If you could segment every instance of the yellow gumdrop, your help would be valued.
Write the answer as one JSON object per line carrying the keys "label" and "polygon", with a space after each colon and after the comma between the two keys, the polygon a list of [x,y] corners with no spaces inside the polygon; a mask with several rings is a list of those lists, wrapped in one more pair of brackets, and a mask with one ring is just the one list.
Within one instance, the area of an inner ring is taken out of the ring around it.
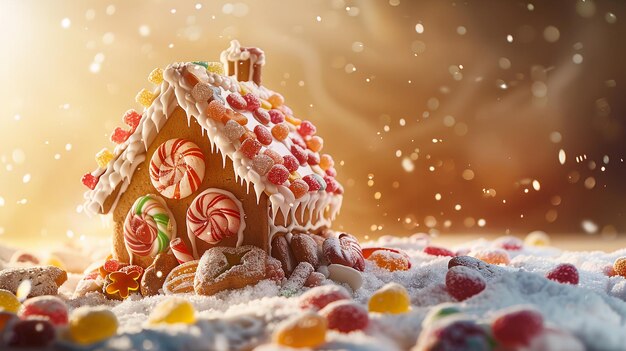
{"label": "yellow gumdrop", "polygon": [[273,339],[277,344],[296,348],[311,347],[316,347],[326,342],[327,322],[325,318],[313,312],[308,312],[291,319],[279,326],[274,334]]}
{"label": "yellow gumdrop", "polygon": [[148,79],[152,84],[156,85],[160,85],[163,81],[163,70],[160,68],[156,68],[149,74]]}
{"label": "yellow gumdrop", "polygon": [[12,292],[4,289],[0,289],[0,311],[4,311],[13,313],[17,313],[21,305],[20,301],[17,298]]}
{"label": "yellow gumdrop", "polygon": [[549,246],[550,244],[550,237],[545,232],[541,231],[533,231],[527,235],[524,241],[525,244],[531,246]]}
{"label": "yellow gumdrop", "polygon": [[148,90],[144,88],[136,95],[135,100],[146,108],[150,106],[154,100],[155,100],[156,96],[153,92]]}
{"label": "yellow gumdrop", "polygon": [[95,159],[97,163],[99,168],[106,168],[108,164],[111,160],[113,160],[114,156],[108,149],[104,148],[96,154]]}
{"label": "yellow gumdrop", "polygon": [[[63,270],[66,270],[64,262],[56,256],[50,255],[46,261],[46,264],[49,265],[59,268]],[[106,168],[106,163],[105,166]]]}
{"label": "yellow gumdrop", "polygon": [[118,324],[117,318],[111,310],[103,306],[98,307],[84,306],[73,311],[70,317],[69,326],[69,333],[73,341],[84,345],[99,342],[114,336],[117,332]]}
{"label": "yellow gumdrop", "polygon": [[369,312],[375,312],[397,314],[408,312],[410,309],[410,298],[406,289],[402,286],[396,283],[389,283],[378,290],[371,296],[368,305]]}
{"label": "yellow gumdrop", "polygon": [[272,105],[269,101],[260,98],[261,106],[262,108],[267,109],[267,110],[272,109]]}
{"label": "yellow gumdrop", "polygon": [[225,73],[223,64],[220,62],[207,62],[207,66],[206,69],[208,72],[220,75],[224,75]]}
{"label": "yellow gumdrop", "polygon": [[150,315],[148,320],[150,324],[173,324],[177,323],[192,324],[196,322],[195,314],[195,310],[192,304],[184,299],[176,298],[170,298],[159,303],[154,309]]}

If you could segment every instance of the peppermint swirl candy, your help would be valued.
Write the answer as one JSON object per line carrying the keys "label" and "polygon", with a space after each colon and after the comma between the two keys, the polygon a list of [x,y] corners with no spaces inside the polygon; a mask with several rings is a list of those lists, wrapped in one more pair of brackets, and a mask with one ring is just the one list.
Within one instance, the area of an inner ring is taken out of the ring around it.
{"label": "peppermint swirl candy", "polygon": [[150,177],[152,184],[162,196],[172,199],[180,199],[189,196],[198,189],[202,182],[205,172],[205,158],[200,148],[194,143],[185,139],[170,139],[159,146],[152,156],[150,163]]}
{"label": "peppermint swirl candy", "polygon": [[154,195],[146,195],[138,198],[134,203],[126,217],[124,224],[124,242],[132,262],[133,255],[144,257],[150,256],[152,257],[168,249],[170,240],[176,236],[176,227],[174,218],[162,199]]}

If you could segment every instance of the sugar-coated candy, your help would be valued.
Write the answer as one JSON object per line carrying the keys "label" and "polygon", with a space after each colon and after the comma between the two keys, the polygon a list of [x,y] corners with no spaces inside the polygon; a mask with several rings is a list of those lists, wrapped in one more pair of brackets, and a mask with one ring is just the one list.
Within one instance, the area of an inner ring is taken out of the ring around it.
{"label": "sugar-coated candy", "polygon": [[268,101],[274,108],[282,106],[284,104],[284,100],[283,96],[277,93],[273,93],[268,99]]}
{"label": "sugar-coated candy", "polygon": [[410,309],[410,298],[407,290],[401,285],[393,282],[387,284],[372,294],[368,303],[368,308],[370,312],[398,314],[408,312]]}
{"label": "sugar-coated candy", "polygon": [[364,257],[360,245],[355,237],[346,233],[342,233],[337,236],[332,236],[325,239],[322,244],[322,252],[324,256],[329,263],[342,265],[354,268],[360,271],[363,271],[365,267]]}
{"label": "sugar-coated candy", "polygon": [[12,292],[4,289],[0,289],[0,311],[4,311],[13,313],[17,313],[21,305],[20,301],[17,298]]}
{"label": "sugar-coated candy", "polygon": [[486,282],[482,275],[476,270],[463,266],[454,266],[448,270],[445,279],[446,289],[450,295],[460,301],[462,301],[480,293],[486,288]]}
{"label": "sugar-coated candy", "polygon": [[285,115],[293,116],[294,114],[291,108],[284,104],[282,105],[277,107],[277,109],[281,110]]}
{"label": "sugar-coated candy", "polygon": [[550,238],[548,234],[542,231],[534,231],[532,232],[531,232],[525,237],[524,242],[525,245],[534,246],[549,246],[550,244]]}
{"label": "sugar-coated candy", "polygon": [[68,310],[64,301],[55,296],[47,295],[43,296],[40,296],[28,299],[24,302],[17,315],[22,319],[26,319],[34,317],[43,318],[47,319],[53,324],[57,326],[66,325],[68,322]]}
{"label": "sugar-coated candy", "polygon": [[118,272],[113,272],[108,275],[104,287],[104,291],[109,297],[125,299],[129,296],[131,292],[137,291],[139,288],[139,283],[140,273],[136,271],[127,272],[116,271]]}
{"label": "sugar-coated candy", "polygon": [[373,262],[379,267],[385,269],[389,271],[404,271],[409,269],[410,265],[408,258],[403,255],[399,253],[387,250],[377,250],[372,253],[367,259],[372,262]]}
{"label": "sugar-coated candy", "polygon": [[242,96],[243,98],[246,102],[246,109],[251,112],[261,107],[261,103],[259,99],[253,94],[252,93],[248,93]]}
{"label": "sugar-coated candy", "polygon": [[307,163],[310,165],[318,165],[320,160],[319,155],[318,153],[313,152],[310,150],[306,150],[307,158]]}
{"label": "sugar-coated candy", "polygon": [[616,274],[626,278],[626,256],[624,257],[620,257],[616,259],[613,265],[613,269]]}
{"label": "sugar-coated candy", "polygon": [[273,159],[269,156],[265,154],[258,154],[253,158],[252,163],[252,167],[258,174],[262,176],[268,173],[271,168],[274,164],[274,163]]}
{"label": "sugar-coated candy", "polygon": [[329,329],[336,330],[343,333],[348,333],[353,331],[366,329],[369,323],[369,317],[367,309],[363,306],[353,301],[345,300],[336,301],[329,304],[319,311],[319,314],[326,318]]}
{"label": "sugar-coated candy", "polygon": [[108,307],[102,306],[95,307],[87,306],[76,308],[72,313],[69,322],[69,334],[74,342],[84,345],[96,343],[107,339],[113,336],[117,333],[118,325],[118,321],[116,315]]}
{"label": "sugar-coated candy", "polygon": [[306,151],[307,148],[306,145],[305,141],[303,139],[299,138],[295,137],[297,138],[291,138],[291,140],[293,144],[298,146],[304,150]]}
{"label": "sugar-coated candy", "polygon": [[304,178],[301,179],[307,183],[309,187],[309,191],[318,191],[322,189],[322,186],[319,179],[321,178],[315,174],[311,174],[303,177]]}
{"label": "sugar-coated candy", "polygon": [[320,152],[323,146],[323,140],[321,137],[317,136],[310,136],[312,137],[306,139],[305,141],[308,149],[309,149],[314,152]]}
{"label": "sugar-coated candy", "polygon": [[262,147],[262,145],[258,140],[251,138],[245,140],[244,141],[241,145],[240,149],[243,154],[248,158],[251,159],[258,154]]}
{"label": "sugar-coated candy", "polygon": [[124,113],[123,118],[123,122],[130,127],[133,132],[138,126],[143,115],[132,109],[131,108]]}
{"label": "sugar-coated candy", "polygon": [[503,236],[494,240],[494,245],[508,251],[516,251],[521,250],[523,246],[523,242],[519,238],[512,236]]}
{"label": "sugar-coated candy", "polygon": [[334,167],[334,162],[331,155],[326,154],[324,154],[320,156],[320,160],[319,164],[322,169],[324,170]]}
{"label": "sugar-coated candy", "polygon": [[324,176],[323,178],[325,182],[326,186],[326,191],[331,193],[335,192],[338,188],[338,182],[332,177],[328,176]]}
{"label": "sugar-coated candy", "polygon": [[312,312],[308,312],[294,317],[279,325],[274,334],[273,338],[274,342],[280,345],[296,348],[306,348],[304,347],[314,348],[324,343],[326,339],[327,326],[327,322],[325,318]]}
{"label": "sugar-coated candy", "polygon": [[275,124],[279,124],[284,122],[285,121],[285,117],[283,113],[279,110],[275,109],[272,109],[268,111],[268,113],[270,117],[270,121]]}
{"label": "sugar-coated candy", "polygon": [[269,124],[270,120],[270,116],[267,110],[266,110],[262,108],[259,108],[253,111],[253,115],[258,122],[266,126]]}
{"label": "sugar-coated candy", "polygon": [[301,122],[297,129],[298,133],[304,137],[309,136],[313,136],[316,132],[317,131],[315,125],[309,121],[305,121],[307,120]]}
{"label": "sugar-coated candy", "polygon": [[286,155],[284,156],[283,157],[283,164],[287,169],[290,173],[293,172],[297,171],[299,167],[299,163],[297,159],[292,155]]}
{"label": "sugar-coated candy", "polygon": [[360,289],[363,284],[363,277],[361,273],[357,269],[341,264],[330,264],[327,268],[329,273],[328,278],[338,283],[342,284],[346,284],[354,291]]}
{"label": "sugar-coated candy", "polygon": [[271,132],[265,127],[261,125],[258,125],[254,127],[254,132],[259,142],[264,145],[269,145],[272,143],[273,139]]}
{"label": "sugar-coated candy", "polygon": [[160,85],[163,81],[163,69],[159,68],[156,68],[149,74],[148,79],[152,84],[156,85]]}
{"label": "sugar-coated candy", "polygon": [[109,257],[99,269],[99,275],[103,278],[107,277],[106,276],[112,272],[115,272],[119,270],[127,264],[123,263],[122,263],[117,260],[110,258]]}
{"label": "sugar-coated candy", "polygon": [[502,274],[503,271],[500,267],[492,265],[473,257],[469,256],[457,256],[450,259],[448,263],[448,269],[457,266],[463,266],[479,272],[484,278],[489,279],[493,278]]}
{"label": "sugar-coated candy", "polygon": [[579,282],[579,274],[577,268],[573,265],[568,263],[564,263],[558,265],[546,273],[546,278],[563,284],[568,284],[577,285]]}
{"label": "sugar-coated candy", "polygon": [[297,145],[292,145],[290,150],[293,156],[294,155],[298,161],[299,165],[305,165],[307,162],[307,155],[304,149]]}
{"label": "sugar-coated candy", "polygon": [[335,168],[333,167],[332,167],[325,170],[325,174],[332,177],[336,177],[337,176],[337,172]]}
{"label": "sugar-coated candy", "polygon": [[205,102],[212,98],[213,94],[214,93],[209,84],[208,84],[204,82],[200,82],[194,86],[191,91],[191,95],[195,100],[199,102],[203,101]]}
{"label": "sugar-coated candy", "polygon": [[510,263],[510,258],[508,252],[502,249],[496,248],[486,248],[474,252],[469,254],[487,263],[496,265],[501,264],[506,265]]}
{"label": "sugar-coated candy", "polygon": [[8,345],[14,347],[42,348],[46,347],[52,343],[56,336],[55,328],[48,320],[42,319],[29,319],[27,320],[21,320],[16,322],[11,330]]}
{"label": "sugar-coated candy", "polygon": [[222,117],[222,121],[224,124],[229,120],[233,120],[240,124],[240,125],[245,126],[248,122],[248,120],[246,116],[236,111],[230,110],[231,109],[226,109],[225,113]]}
{"label": "sugar-coated candy", "polygon": [[351,296],[347,290],[341,286],[337,285],[323,285],[325,286],[315,287],[300,295],[298,303],[301,309],[306,309],[319,310],[333,302],[341,300],[351,300]]}
{"label": "sugar-coated candy", "polygon": [[261,108],[268,110],[272,108],[272,106],[270,102],[264,99],[260,98],[259,99],[261,103]]}
{"label": "sugar-coated candy", "polygon": [[447,256],[452,257],[456,256],[455,253],[447,249],[440,247],[428,245],[423,250],[426,254],[434,256]]}
{"label": "sugar-coated candy", "polygon": [[141,280],[141,276],[143,275],[144,271],[144,269],[140,266],[132,264],[128,264],[130,265],[126,265],[119,269],[120,272],[129,273],[135,271],[139,273],[139,277],[138,280]]}
{"label": "sugar-coated candy", "polygon": [[136,95],[135,100],[139,103],[146,108],[150,106],[154,100],[155,100],[156,96],[153,92],[144,88]]}
{"label": "sugar-coated candy", "polygon": [[224,135],[231,141],[236,141],[240,139],[244,134],[246,132],[245,128],[235,121],[234,120],[230,120],[226,122],[226,123],[223,130]]}
{"label": "sugar-coated candy", "polygon": [[302,122],[301,120],[297,118],[290,114],[286,114],[285,117],[285,121],[295,126],[299,126]]}
{"label": "sugar-coated candy", "polygon": [[90,173],[87,173],[83,175],[81,179],[82,183],[87,187],[92,190],[95,188],[99,180],[99,177],[94,176]]}
{"label": "sugar-coated candy", "polygon": [[300,174],[296,171],[297,172],[291,172],[288,179],[290,183],[291,182],[292,182],[296,180],[296,179],[300,179],[302,178]]}
{"label": "sugar-coated candy", "polygon": [[263,153],[268,156],[271,157],[275,164],[283,164],[284,161],[282,157],[279,153],[275,151],[270,149],[266,149]]}
{"label": "sugar-coated candy", "polygon": [[305,195],[309,190],[309,187],[307,183],[300,179],[296,179],[291,182],[289,188],[294,195],[295,199],[298,199]]}
{"label": "sugar-coated candy", "polygon": [[286,139],[289,133],[289,127],[284,123],[279,123],[272,127],[271,132],[275,139],[279,140],[277,141],[282,141]]}
{"label": "sugar-coated candy", "polygon": [[493,335],[498,344],[508,348],[516,348],[530,345],[532,339],[540,334],[543,329],[543,317],[540,312],[526,308],[513,307],[502,312],[493,320],[492,327]]}
{"label": "sugar-coated candy", "polygon": [[422,327],[426,328],[432,325],[439,320],[449,316],[462,313],[457,304],[449,303],[443,303],[433,307],[428,313],[425,317],[422,323]]}
{"label": "sugar-coated candy", "polygon": [[306,280],[304,284],[305,287],[314,287],[321,286],[324,281],[327,278],[321,273],[317,272],[313,272]]}
{"label": "sugar-coated candy", "polygon": [[433,327],[429,328],[421,333],[416,346],[413,350],[427,351],[454,350],[489,351],[494,350],[493,343],[484,327],[478,324],[472,320],[452,317],[448,320],[442,321],[442,323],[436,323]]}
{"label": "sugar-coated candy", "polygon": [[289,172],[285,166],[280,164],[274,164],[271,168],[267,175],[268,180],[272,183],[277,185],[281,185],[287,181],[289,176]]}
{"label": "sugar-coated candy", "polygon": [[238,93],[230,93],[226,98],[226,100],[230,106],[234,109],[239,110],[246,110],[247,106],[247,103],[245,99]]}
{"label": "sugar-coated candy", "polygon": [[206,62],[206,69],[208,72],[220,75],[224,75],[225,74],[224,69],[224,65],[220,62]]}
{"label": "sugar-coated candy", "polygon": [[186,300],[181,298],[168,298],[157,305],[151,313],[148,320],[150,324],[175,324],[179,323],[186,324],[194,324],[196,321],[195,310],[192,304]]}
{"label": "sugar-coated candy", "polygon": [[220,102],[216,100],[212,100],[208,105],[207,109],[207,113],[208,117],[218,122],[222,120],[222,118],[226,112],[226,107]]}
{"label": "sugar-coated candy", "polygon": [[120,127],[117,127],[113,132],[110,137],[110,140],[115,143],[118,144],[124,143],[130,136],[131,132]]}
{"label": "sugar-coated candy", "polygon": [[95,157],[97,163],[99,168],[106,168],[108,164],[111,160],[113,160],[114,156],[108,149],[104,148],[97,153]]}

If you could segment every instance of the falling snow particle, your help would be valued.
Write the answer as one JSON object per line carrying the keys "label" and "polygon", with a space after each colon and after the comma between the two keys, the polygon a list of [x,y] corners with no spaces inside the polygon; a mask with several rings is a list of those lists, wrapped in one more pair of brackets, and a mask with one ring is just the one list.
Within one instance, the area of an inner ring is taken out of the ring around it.
{"label": "falling snow particle", "polygon": [[579,54],[574,54],[572,57],[572,59],[573,63],[577,64],[581,64],[583,61],[583,56]]}
{"label": "falling snow particle", "polygon": [[28,173],[26,174],[22,177],[23,184],[24,183],[26,184],[29,183],[31,179],[31,175]]}
{"label": "falling snow particle", "polygon": [[511,36],[510,34],[506,36],[506,41],[510,43],[512,43],[514,39],[512,35]]}
{"label": "falling snow particle", "polygon": [[456,30],[457,34],[461,35],[465,35],[467,32],[467,31],[466,27],[462,26],[458,26]]}
{"label": "falling snow particle", "polygon": [[419,23],[415,25],[415,30],[418,34],[422,34],[424,32],[424,28],[423,24]]}
{"label": "falling snow particle", "polygon": [[533,180],[532,182],[532,186],[535,191],[539,191],[541,187],[540,182],[537,180]]}
{"label": "falling snow particle", "polygon": [[581,226],[584,231],[589,234],[593,234],[597,232],[598,230],[598,225],[592,221],[588,219],[586,219],[581,222]]}
{"label": "falling snow particle", "polygon": [[479,227],[484,227],[486,224],[486,220],[481,218],[482,219],[478,219],[477,223]]}
{"label": "falling snow particle", "polygon": [[71,20],[68,18],[63,18],[61,22],[61,27],[65,29],[69,28],[71,25]]}
{"label": "falling snow particle", "polygon": [[147,25],[141,25],[139,28],[139,32],[140,36],[145,37],[149,36],[150,34],[150,27]]}
{"label": "falling snow particle", "polygon": [[65,150],[67,151],[71,151],[72,147],[72,144],[69,143],[65,145]]}
{"label": "falling snow particle", "polygon": [[316,19],[317,22],[321,22],[322,20],[321,16],[317,16]]}
{"label": "falling snow particle", "polygon": [[566,161],[566,154],[564,150],[562,149],[560,149],[558,155],[559,163],[562,165],[564,165]]}
{"label": "falling snow particle", "polygon": [[413,162],[410,158],[406,157],[404,157],[401,164],[402,164],[402,168],[407,172],[413,172],[415,166]]}
{"label": "falling snow particle", "polygon": [[23,150],[21,149],[14,149],[12,153],[12,159],[16,164],[20,164],[24,163],[26,156]]}
{"label": "falling snow particle", "polygon": [[544,38],[547,42],[553,43],[559,40],[560,34],[559,29],[554,26],[549,26],[544,29],[544,30],[543,34]]}

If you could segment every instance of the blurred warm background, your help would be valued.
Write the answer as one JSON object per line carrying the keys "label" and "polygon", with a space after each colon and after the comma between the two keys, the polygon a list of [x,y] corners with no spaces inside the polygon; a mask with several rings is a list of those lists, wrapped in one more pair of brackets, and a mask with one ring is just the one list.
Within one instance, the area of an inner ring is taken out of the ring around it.
{"label": "blurred warm background", "polygon": [[565,247],[614,249],[625,244],[626,220],[625,121],[626,3],[621,1],[420,1],[398,0],[362,1],[335,0],[319,1],[58,1],[2,0],[0,8],[0,242],[39,245],[61,240],[88,240],[109,235],[105,221],[82,214],[82,174],[95,168],[94,154],[104,147],[114,148],[108,139],[126,109],[138,107],[133,96],[148,84],[147,73],[174,61],[216,60],[232,38],[267,51],[263,83],[282,93],[298,117],[311,118],[326,141],[326,149],[340,162],[339,179],[347,189],[338,227],[365,238],[428,232],[444,240],[509,233],[520,236],[534,230],[546,231]]}

